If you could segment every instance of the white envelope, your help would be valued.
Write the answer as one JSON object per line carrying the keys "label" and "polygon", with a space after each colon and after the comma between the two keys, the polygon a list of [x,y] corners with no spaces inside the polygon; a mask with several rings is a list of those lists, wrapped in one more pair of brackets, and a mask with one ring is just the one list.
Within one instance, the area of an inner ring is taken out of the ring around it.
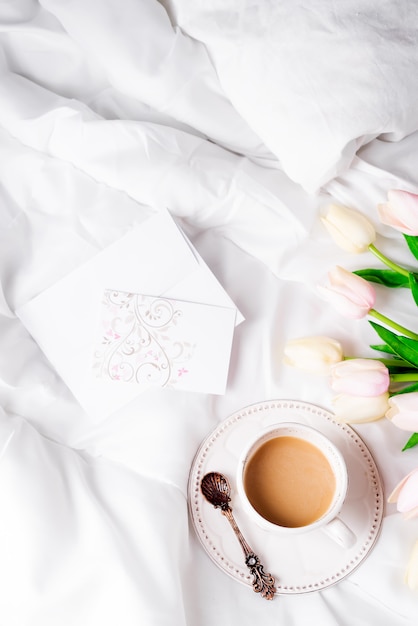
{"label": "white envelope", "polygon": [[[93,358],[103,296],[106,290],[163,297],[207,306],[201,328],[202,337],[208,334],[217,339],[220,350],[216,351],[216,341],[211,352],[202,353],[202,368],[212,371],[210,377],[197,376],[194,391],[221,394],[225,392],[234,327],[244,319],[228,295],[167,211],[162,211],[135,227],[127,234],[52,286],[18,309],[16,313],[84,409],[94,417],[104,417],[130,402],[143,390],[143,386],[98,378],[93,371]],[[216,327],[206,328],[212,310]],[[202,311],[202,307],[194,307],[195,315]],[[198,325],[198,320],[194,320],[193,325]]]}

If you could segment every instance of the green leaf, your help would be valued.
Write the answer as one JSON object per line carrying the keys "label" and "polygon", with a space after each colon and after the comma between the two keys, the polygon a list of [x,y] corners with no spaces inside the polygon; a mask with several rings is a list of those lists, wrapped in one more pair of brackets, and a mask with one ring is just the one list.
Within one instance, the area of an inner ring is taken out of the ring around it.
{"label": "green leaf", "polygon": [[374,350],[384,353],[389,354],[391,358],[383,358],[377,359],[384,363],[388,368],[391,373],[401,373],[406,371],[411,368],[411,364],[403,359],[397,354],[394,351],[391,347],[386,344],[371,344],[370,347]]}
{"label": "green leaf", "polygon": [[410,288],[410,282],[408,277],[393,270],[381,269],[361,269],[353,272],[355,274],[369,281],[383,285],[390,288]]}
{"label": "green leaf", "polygon": [[[369,346],[374,350],[394,355],[396,354],[387,344],[374,344]],[[396,356],[396,358],[400,358],[397,355]]]}
{"label": "green leaf", "polygon": [[368,321],[382,340],[397,354],[403,359],[418,368],[418,341],[401,335],[396,334],[384,327],[371,321]]}
{"label": "green leaf", "polygon": [[402,451],[404,451],[413,447],[417,445],[418,443],[418,433],[413,433],[412,435],[405,445],[402,449]]}
{"label": "green leaf", "polygon": [[404,234],[404,237],[409,248],[415,258],[418,259],[418,237],[408,235]]}
{"label": "green leaf", "polygon": [[415,302],[418,306],[418,282],[417,277],[415,274],[411,273],[409,275],[409,282],[411,290],[412,295]]}

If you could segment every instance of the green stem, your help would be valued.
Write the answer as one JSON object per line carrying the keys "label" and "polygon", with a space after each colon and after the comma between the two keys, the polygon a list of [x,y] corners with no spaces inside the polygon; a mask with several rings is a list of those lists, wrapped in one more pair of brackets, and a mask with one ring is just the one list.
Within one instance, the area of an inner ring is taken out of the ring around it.
{"label": "green stem", "polygon": [[394,374],[390,375],[390,378],[391,382],[401,382],[418,381],[418,373],[406,373],[402,374]]}
{"label": "green stem", "polygon": [[404,268],[400,266],[387,257],[381,252],[372,244],[369,245],[369,250],[386,265],[393,270],[404,276],[409,277],[410,272]]}
{"label": "green stem", "polygon": [[400,333],[405,336],[413,339],[418,341],[418,334],[417,334],[402,326],[398,324],[392,320],[388,318],[374,309],[369,309],[369,315],[375,318],[394,329]]}

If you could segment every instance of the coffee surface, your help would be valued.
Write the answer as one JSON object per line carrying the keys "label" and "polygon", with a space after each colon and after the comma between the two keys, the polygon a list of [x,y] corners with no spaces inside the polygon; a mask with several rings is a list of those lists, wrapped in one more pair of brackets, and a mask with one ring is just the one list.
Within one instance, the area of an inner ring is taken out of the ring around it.
{"label": "coffee surface", "polygon": [[274,438],[264,443],[247,462],[244,477],[244,486],[249,500],[258,513],[269,521],[281,526],[290,527],[300,527],[305,526],[319,519],[328,509],[332,501],[336,485],[335,476],[325,455],[314,445],[297,437],[283,436]]}

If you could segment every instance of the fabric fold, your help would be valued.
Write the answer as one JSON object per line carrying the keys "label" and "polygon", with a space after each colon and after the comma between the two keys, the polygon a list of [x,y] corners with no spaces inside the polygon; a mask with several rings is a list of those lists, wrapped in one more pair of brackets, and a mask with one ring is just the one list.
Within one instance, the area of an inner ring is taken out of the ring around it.
{"label": "fabric fold", "polygon": [[252,154],[269,155],[260,140],[231,105],[222,92],[215,70],[204,45],[186,35],[178,28],[173,28],[165,9],[157,0],[146,0],[140,3],[130,0],[124,1],[123,10],[116,0],[92,1],[88,3],[76,0],[61,2],[42,0],[41,4],[57,18],[71,37],[101,65],[108,76],[109,82],[121,92],[159,110],[164,111],[228,148]]}

